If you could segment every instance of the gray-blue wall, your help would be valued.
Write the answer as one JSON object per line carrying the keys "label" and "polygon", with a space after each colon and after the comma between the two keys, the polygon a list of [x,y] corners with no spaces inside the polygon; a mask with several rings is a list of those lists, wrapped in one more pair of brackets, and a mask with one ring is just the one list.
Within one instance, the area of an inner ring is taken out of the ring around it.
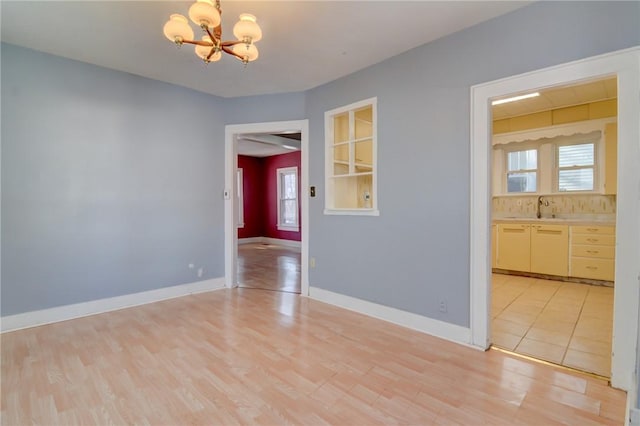
{"label": "gray-blue wall", "polygon": [[[640,44],[640,2],[541,2],[425,45],[308,92],[306,109],[310,122],[310,183],[324,187],[323,149],[323,111],[374,96],[378,97],[378,183],[380,217],[325,216],[322,212],[324,191],[310,203],[310,256],[316,258],[316,268],[310,270],[310,285],[464,326],[469,326],[469,281],[470,87],[475,84]],[[447,299],[448,313],[438,312],[439,299]]]}
{"label": "gray-blue wall", "polygon": [[[223,212],[224,124],[287,120],[310,119],[310,184],[318,187],[318,197],[310,200],[310,255],[316,258],[316,268],[310,270],[310,285],[465,326],[469,324],[469,97],[470,85],[640,44],[640,2],[540,2],[428,44],[341,79],[303,93],[224,99],[130,75],[2,44],[2,316],[199,280],[187,266],[190,261],[205,268],[205,278],[223,277]],[[379,97],[379,217],[324,216],[324,111],[372,96]],[[447,314],[438,312],[438,299],[448,300]]]}
{"label": "gray-blue wall", "polygon": [[[2,53],[2,316],[137,292],[224,276],[224,211],[222,194],[224,174],[224,122],[221,99],[161,82],[3,44]],[[196,270],[204,267],[203,277],[198,279]]]}

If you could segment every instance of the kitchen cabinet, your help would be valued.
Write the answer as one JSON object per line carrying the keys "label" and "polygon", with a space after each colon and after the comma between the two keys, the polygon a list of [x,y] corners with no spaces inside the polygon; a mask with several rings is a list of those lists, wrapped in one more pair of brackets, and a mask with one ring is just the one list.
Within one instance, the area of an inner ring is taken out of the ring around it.
{"label": "kitchen cabinet", "polygon": [[568,276],[569,227],[565,225],[532,224],[530,228],[531,236],[531,247],[530,272],[549,275],[564,276]]}
{"label": "kitchen cabinet", "polygon": [[497,238],[497,226],[496,224],[492,224],[492,247],[491,251],[492,257],[491,256],[492,261],[491,266],[493,268],[497,268],[496,258]]}
{"label": "kitchen cabinet", "polygon": [[570,276],[582,278],[610,281],[614,281],[615,269],[615,227],[611,226],[571,226],[571,253]]}
{"label": "kitchen cabinet", "polygon": [[530,228],[531,224],[510,224],[504,223],[497,225],[497,240],[496,267],[500,269],[529,272],[530,270],[530,243],[531,239]]}

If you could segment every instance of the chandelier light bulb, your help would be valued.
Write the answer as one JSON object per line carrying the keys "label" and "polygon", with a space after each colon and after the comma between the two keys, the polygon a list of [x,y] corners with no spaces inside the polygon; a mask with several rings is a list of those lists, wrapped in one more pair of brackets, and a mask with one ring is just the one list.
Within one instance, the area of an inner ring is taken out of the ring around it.
{"label": "chandelier light bulb", "polygon": [[163,30],[164,34],[169,40],[178,44],[182,44],[182,40],[192,40],[194,36],[194,32],[189,24],[187,18],[179,14],[172,14],[169,19],[165,24]]}
{"label": "chandelier light bulb", "polygon": [[255,16],[247,13],[240,14],[240,19],[235,25],[233,29],[233,33],[238,40],[248,40],[250,44],[259,41],[262,37],[262,32],[259,26],[256,21],[257,20]]}
{"label": "chandelier light bulb", "polygon": [[221,19],[219,11],[213,5],[210,0],[197,0],[189,9],[189,17],[197,26],[205,26],[210,28],[214,28],[220,25]]}

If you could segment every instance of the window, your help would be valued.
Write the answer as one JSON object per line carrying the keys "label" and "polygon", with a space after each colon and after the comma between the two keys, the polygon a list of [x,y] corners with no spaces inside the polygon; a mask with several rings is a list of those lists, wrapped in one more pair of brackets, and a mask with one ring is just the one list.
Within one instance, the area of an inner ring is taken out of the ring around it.
{"label": "window", "polygon": [[537,167],[538,153],[537,149],[530,149],[526,150],[507,152],[507,169],[506,173],[507,189],[507,193],[533,192],[537,192]]}
{"label": "window", "polygon": [[237,221],[238,219],[237,226],[239,229],[244,227],[244,208],[243,185],[243,169],[239,168],[237,171],[237,177],[236,182],[237,188],[236,192],[237,196],[237,215],[238,213]]}
{"label": "window", "polygon": [[325,194],[325,214],[352,214],[377,215],[377,181],[376,177],[377,135],[376,123],[377,119],[376,107],[377,98],[373,98],[326,112],[325,117],[325,137],[326,141],[325,166],[326,189]]}
{"label": "window", "polygon": [[570,191],[590,191],[594,190],[595,161],[595,143],[581,143],[583,144],[563,145],[557,145],[557,181],[558,185],[557,190],[561,192]]}
{"label": "window", "polygon": [[291,231],[299,231],[298,210],[298,174],[297,167],[290,167],[288,168],[281,168],[277,169],[277,187],[278,209],[278,221],[277,226],[278,230]]}

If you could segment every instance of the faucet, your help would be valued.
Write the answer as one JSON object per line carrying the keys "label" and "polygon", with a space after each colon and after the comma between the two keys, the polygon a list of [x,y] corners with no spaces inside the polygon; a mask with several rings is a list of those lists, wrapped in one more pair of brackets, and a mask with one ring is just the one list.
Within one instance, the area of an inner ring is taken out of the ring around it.
{"label": "faucet", "polygon": [[538,196],[537,203],[536,216],[538,219],[541,218],[542,214],[541,213],[541,207],[542,205],[549,206],[549,201],[544,199],[543,196]]}

